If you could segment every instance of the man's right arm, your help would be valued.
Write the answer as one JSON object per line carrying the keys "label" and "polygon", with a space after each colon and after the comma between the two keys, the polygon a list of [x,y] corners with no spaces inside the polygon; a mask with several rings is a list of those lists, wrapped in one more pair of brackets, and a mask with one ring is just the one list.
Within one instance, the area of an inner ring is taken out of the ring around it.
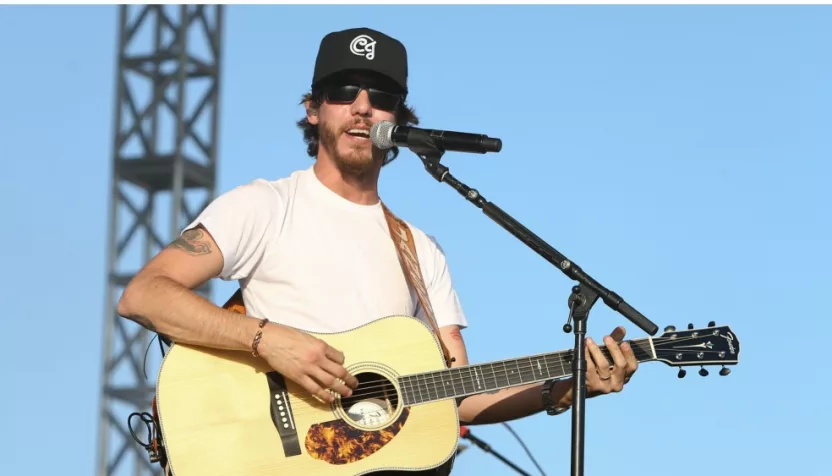
{"label": "man's right arm", "polygon": [[[154,332],[168,337],[174,342],[228,350],[251,351],[253,340],[259,328],[260,319],[221,308],[192,290],[215,277],[231,280],[243,279],[251,274],[267,251],[269,241],[277,232],[273,224],[280,220],[273,214],[275,209],[264,205],[277,198],[267,184],[257,182],[237,188],[221,196],[207,207],[195,222],[197,226],[188,229],[143,267],[127,286],[118,304],[118,313]],[[320,339],[287,326],[271,324],[262,328],[262,337],[257,349],[258,353],[270,366],[324,401],[334,401],[327,388],[348,397],[358,381],[343,368],[344,355]]]}
{"label": "man's right arm", "polygon": [[223,265],[223,256],[209,232],[199,226],[186,231],[151,260],[129,283],[118,304],[118,313],[152,331],[168,337],[173,341],[215,348],[235,350],[251,350],[252,340],[258,329],[259,319],[243,315],[219,307],[192,290],[219,275]]}

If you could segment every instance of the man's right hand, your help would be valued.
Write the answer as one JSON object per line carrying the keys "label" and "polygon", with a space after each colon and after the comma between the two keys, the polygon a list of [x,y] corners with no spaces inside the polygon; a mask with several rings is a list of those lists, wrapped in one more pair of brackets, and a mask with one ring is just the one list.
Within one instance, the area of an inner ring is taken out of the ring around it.
{"label": "man's right hand", "polygon": [[350,396],[359,383],[343,366],[345,360],[343,353],[332,347],[322,340],[293,328],[270,323],[263,328],[263,334],[257,349],[259,354],[271,367],[309,392],[325,402],[333,402],[336,397],[327,390],[331,390],[345,397]]}

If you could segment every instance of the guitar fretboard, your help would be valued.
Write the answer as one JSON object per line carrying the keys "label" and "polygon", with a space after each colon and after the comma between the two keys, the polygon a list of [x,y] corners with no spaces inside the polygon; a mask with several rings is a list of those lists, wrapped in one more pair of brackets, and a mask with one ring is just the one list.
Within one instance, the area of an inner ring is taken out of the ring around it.
{"label": "guitar fretboard", "polygon": [[[567,377],[572,374],[572,362],[573,350],[568,350],[513,359],[446,369],[438,371],[415,374],[399,377],[399,385],[402,390],[404,403],[410,405],[483,393],[528,384]],[[630,340],[635,357],[641,362],[655,359],[649,338]],[[613,361],[606,346],[598,346],[612,366]]]}

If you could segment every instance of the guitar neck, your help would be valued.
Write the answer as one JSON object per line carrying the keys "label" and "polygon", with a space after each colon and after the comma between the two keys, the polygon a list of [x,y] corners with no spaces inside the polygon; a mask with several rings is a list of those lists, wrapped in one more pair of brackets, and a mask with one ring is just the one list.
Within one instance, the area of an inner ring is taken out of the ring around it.
{"label": "guitar neck", "polygon": [[[478,394],[571,376],[574,350],[561,351],[481,364],[457,367],[436,371],[403,376],[399,378],[399,384],[402,389],[404,404],[411,405]],[[638,361],[643,362],[655,360],[656,356],[651,337],[628,341]],[[612,359],[606,346],[598,346],[610,363]]]}

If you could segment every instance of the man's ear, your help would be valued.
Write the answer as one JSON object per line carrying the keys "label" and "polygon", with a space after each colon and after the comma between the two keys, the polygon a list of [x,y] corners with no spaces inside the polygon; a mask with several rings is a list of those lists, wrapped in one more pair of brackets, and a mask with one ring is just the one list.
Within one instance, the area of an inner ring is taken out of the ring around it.
{"label": "man's ear", "polygon": [[306,114],[307,120],[310,124],[314,125],[318,125],[318,109],[314,107],[312,101],[307,100],[309,101],[305,101]]}

